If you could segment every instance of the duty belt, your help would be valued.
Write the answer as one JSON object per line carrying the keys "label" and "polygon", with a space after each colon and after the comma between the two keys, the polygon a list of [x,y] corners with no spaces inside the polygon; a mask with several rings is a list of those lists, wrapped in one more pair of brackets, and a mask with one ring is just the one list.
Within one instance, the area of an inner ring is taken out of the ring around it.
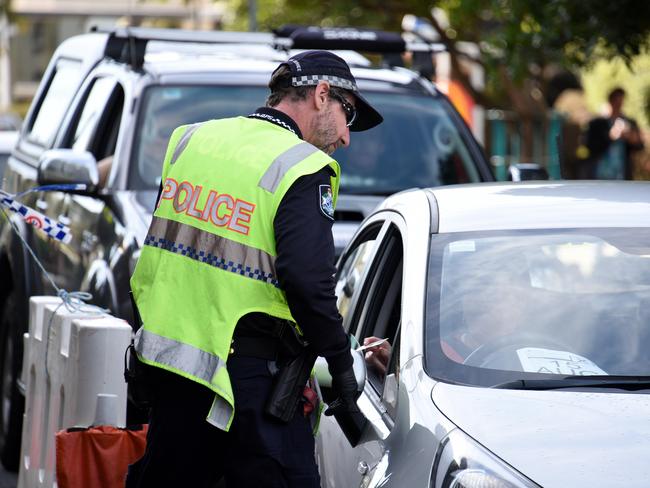
{"label": "duty belt", "polygon": [[301,354],[308,343],[299,335],[292,322],[271,317],[265,314],[260,314],[259,321],[255,320],[252,315],[246,316],[253,320],[241,321],[236,328],[231,345],[230,355],[255,357],[270,360],[295,357]]}
{"label": "duty belt", "polygon": [[280,353],[283,349],[280,341],[278,338],[258,336],[259,337],[237,336],[233,338],[229,356],[243,356],[252,357],[269,360],[277,360]]}

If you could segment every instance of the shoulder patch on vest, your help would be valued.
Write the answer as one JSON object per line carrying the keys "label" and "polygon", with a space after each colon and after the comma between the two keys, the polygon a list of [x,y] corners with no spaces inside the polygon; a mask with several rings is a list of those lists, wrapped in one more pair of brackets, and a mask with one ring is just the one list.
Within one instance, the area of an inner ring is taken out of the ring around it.
{"label": "shoulder patch on vest", "polygon": [[319,185],[319,191],[320,209],[323,214],[328,218],[334,221],[334,207],[332,190],[330,185]]}

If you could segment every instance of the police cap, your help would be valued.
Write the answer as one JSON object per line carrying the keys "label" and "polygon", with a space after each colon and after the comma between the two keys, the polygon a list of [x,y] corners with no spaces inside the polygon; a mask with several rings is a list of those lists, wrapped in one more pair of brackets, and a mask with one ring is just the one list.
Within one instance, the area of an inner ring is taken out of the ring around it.
{"label": "police cap", "polygon": [[328,51],[322,50],[311,50],[302,52],[291,57],[279,66],[288,66],[291,72],[291,85],[295,87],[304,86],[315,86],[321,81],[326,81],[332,86],[344,89],[352,92],[356,99],[356,106],[357,115],[350,127],[351,131],[362,131],[367,130],[381,123],[383,118],[358,91],[356,81],[344,59]]}

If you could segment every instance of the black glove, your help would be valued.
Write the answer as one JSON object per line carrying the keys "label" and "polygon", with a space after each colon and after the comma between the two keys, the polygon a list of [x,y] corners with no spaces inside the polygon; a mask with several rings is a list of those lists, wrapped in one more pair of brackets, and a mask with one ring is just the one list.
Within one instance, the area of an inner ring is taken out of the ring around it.
{"label": "black glove", "polygon": [[359,395],[357,381],[352,366],[342,372],[332,376],[332,386],[340,396],[328,405],[328,409],[323,413],[328,416],[346,412],[351,413],[358,413],[359,411],[356,401]]}

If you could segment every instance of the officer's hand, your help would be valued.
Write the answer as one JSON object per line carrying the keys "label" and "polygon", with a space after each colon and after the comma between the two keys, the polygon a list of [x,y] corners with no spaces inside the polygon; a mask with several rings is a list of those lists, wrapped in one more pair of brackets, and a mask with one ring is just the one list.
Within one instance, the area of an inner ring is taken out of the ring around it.
{"label": "officer's hand", "polygon": [[340,396],[337,399],[330,403],[328,409],[323,413],[328,416],[346,412],[351,413],[357,413],[359,410],[356,401],[359,395],[357,383],[352,366],[350,368],[341,373],[332,376],[332,386]]}

